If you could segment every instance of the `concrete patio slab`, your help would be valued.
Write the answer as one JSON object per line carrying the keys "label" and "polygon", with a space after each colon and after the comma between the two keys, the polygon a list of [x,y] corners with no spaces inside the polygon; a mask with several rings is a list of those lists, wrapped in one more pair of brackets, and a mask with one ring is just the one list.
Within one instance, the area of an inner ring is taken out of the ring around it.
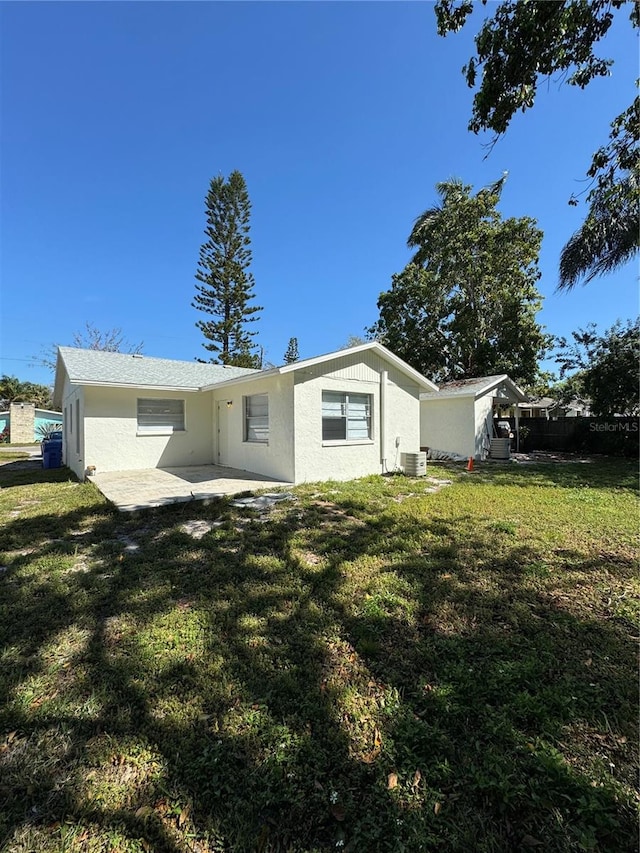
{"label": "concrete patio slab", "polygon": [[276,487],[291,487],[291,483],[276,480],[251,472],[225,467],[210,465],[98,473],[88,478],[119,510],[125,512],[167,505],[171,503],[210,499],[237,494],[242,492],[269,489]]}

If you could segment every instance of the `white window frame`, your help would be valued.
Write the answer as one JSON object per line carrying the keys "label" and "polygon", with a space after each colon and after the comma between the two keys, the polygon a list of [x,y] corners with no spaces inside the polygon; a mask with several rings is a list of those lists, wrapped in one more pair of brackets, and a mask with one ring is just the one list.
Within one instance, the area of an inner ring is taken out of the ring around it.
{"label": "white window frame", "polygon": [[[186,432],[186,407],[184,398],[138,398],[136,406],[136,435],[171,435]],[[173,411],[163,412],[159,410],[163,407]],[[141,412],[141,406],[152,411]]]}
{"label": "white window frame", "polygon": [[[374,443],[374,430],[373,413],[374,399],[373,394],[362,392],[347,392],[324,389],[322,393],[321,416],[321,430],[323,446],[368,444]],[[334,438],[325,437],[325,420],[343,421],[344,425],[344,437]],[[357,435],[357,427],[350,433],[349,427],[350,421],[355,424],[366,423],[367,435]],[[336,405],[340,407],[339,413],[333,416],[328,414],[331,405],[337,413]],[[365,418],[361,417],[362,398],[365,398]],[[327,399],[331,396],[335,399]]]}
{"label": "white window frame", "polygon": [[[267,393],[260,394],[248,395],[243,397],[243,442],[253,444],[269,444],[269,398]],[[266,414],[257,414],[257,409],[266,405]],[[256,437],[259,433],[262,437]]]}

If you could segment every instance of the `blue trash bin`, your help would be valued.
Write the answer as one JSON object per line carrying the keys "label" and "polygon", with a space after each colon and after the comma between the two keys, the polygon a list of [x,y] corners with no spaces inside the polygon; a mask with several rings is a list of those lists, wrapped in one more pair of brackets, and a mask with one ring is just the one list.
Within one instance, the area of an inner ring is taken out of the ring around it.
{"label": "blue trash bin", "polygon": [[46,439],[42,443],[42,452],[43,468],[48,469],[61,467],[62,463],[62,441]]}

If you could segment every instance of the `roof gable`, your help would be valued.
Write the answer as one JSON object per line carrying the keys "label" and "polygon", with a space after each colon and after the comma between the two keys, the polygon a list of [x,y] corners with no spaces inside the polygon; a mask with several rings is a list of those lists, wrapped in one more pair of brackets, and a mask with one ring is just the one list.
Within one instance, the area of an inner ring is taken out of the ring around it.
{"label": "roof gable", "polygon": [[[249,377],[240,377],[236,380],[231,379],[224,383],[228,385],[269,376],[294,372],[306,369],[345,357],[368,351],[373,351],[383,360],[394,366],[398,370],[409,378],[416,382],[418,386],[426,391],[437,391],[437,386],[389,350],[379,343],[374,341],[357,346],[347,348],[256,373]],[[212,388],[219,383],[213,383],[207,388]]]}

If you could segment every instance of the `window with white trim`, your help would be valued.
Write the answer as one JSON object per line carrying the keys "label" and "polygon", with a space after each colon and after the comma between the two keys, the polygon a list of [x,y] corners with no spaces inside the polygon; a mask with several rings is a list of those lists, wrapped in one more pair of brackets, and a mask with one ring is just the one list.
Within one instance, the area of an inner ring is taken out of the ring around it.
{"label": "window with white trim", "polygon": [[322,391],[322,441],[347,441],[370,440],[372,436],[372,423],[371,419],[372,401],[372,395],[327,391]]}
{"label": "window with white trim", "polygon": [[185,408],[183,399],[172,399],[138,398],[137,403],[137,433],[152,434],[166,434],[185,430]]}
{"label": "window with white trim", "polygon": [[258,395],[244,396],[244,441],[249,442],[268,443],[269,437],[269,416],[268,395],[264,394]]}

